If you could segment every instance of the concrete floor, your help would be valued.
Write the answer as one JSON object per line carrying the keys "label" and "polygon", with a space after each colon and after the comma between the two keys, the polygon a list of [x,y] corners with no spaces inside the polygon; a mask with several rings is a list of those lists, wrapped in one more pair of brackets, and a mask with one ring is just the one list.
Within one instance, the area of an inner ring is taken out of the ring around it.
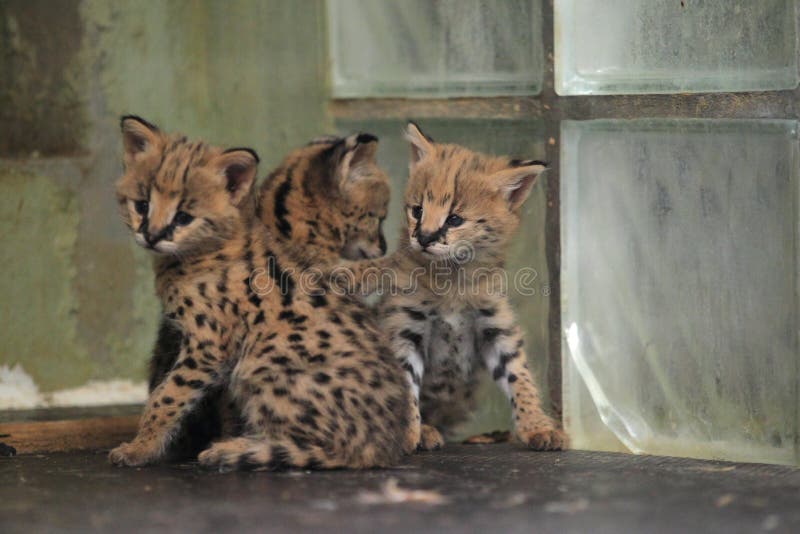
{"label": "concrete floor", "polygon": [[[692,532],[800,532],[800,469],[753,464],[738,464],[586,452],[534,453],[506,445],[449,445],[442,451],[415,455],[398,469],[362,472],[209,473],[190,463],[138,469],[110,467],[103,453],[73,453],[0,458],[0,533],[53,531],[164,532],[276,531],[441,532]],[[393,478],[402,489],[433,490],[422,499],[444,499],[440,504],[421,502],[382,503],[385,496],[403,498],[402,492],[385,492],[382,488]]]}

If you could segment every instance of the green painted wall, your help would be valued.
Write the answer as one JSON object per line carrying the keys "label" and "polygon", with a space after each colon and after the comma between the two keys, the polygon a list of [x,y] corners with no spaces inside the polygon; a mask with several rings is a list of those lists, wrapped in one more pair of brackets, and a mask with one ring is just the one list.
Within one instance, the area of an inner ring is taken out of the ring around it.
{"label": "green painted wall", "polygon": [[262,176],[289,148],[330,129],[325,115],[326,59],[322,1],[200,0],[143,1],[77,0],[0,0],[0,257],[4,275],[0,280],[0,365],[21,364],[43,391],[80,385],[91,379],[142,378],[158,319],[148,256],[136,247],[118,219],[112,187],[121,170],[118,116],[127,113],[139,114],[169,130],[177,130],[221,144],[254,147],[262,157]]}

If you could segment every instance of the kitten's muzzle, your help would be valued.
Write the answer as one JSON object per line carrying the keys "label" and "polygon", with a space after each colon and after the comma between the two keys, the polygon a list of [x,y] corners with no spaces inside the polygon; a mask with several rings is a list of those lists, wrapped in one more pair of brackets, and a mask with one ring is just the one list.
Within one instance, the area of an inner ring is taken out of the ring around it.
{"label": "kitten's muzzle", "polygon": [[441,229],[431,233],[424,233],[420,231],[417,236],[417,240],[422,248],[426,248],[427,246],[440,240],[440,239],[445,232]]}
{"label": "kitten's muzzle", "polygon": [[143,237],[148,246],[152,248],[161,240],[171,238],[172,230],[171,224],[161,229],[156,232],[152,233],[147,229],[144,229],[142,232]]}

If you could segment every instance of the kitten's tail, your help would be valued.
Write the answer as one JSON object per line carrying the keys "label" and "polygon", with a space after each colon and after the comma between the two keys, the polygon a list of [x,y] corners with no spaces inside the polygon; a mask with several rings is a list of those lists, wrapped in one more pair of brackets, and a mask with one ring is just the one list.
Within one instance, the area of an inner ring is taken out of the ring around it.
{"label": "kitten's tail", "polygon": [[301,438],[252,436],[243,436],[214,443],[198,456],[199,463],[205,467],[222,471],[262,469],[275,471],[294,468],[311,469],[337,469],[346,468],[357,469],[386,466],[380,461],[379,456],[364,450],[355,457],[345,458],[318,445],[309,442]]}

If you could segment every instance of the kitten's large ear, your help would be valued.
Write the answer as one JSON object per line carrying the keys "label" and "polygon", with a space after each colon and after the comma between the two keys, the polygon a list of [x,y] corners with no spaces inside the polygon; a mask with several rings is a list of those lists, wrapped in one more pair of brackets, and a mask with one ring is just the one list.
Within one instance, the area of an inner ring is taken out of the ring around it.
{"label": "kitten's large ear", "polygon": [[125,164],[128,165],[133,162],[138,155],[158,146],[161,134],[159,129],[151,123],[135,115],[126,115],[121,118],[120,123],[123,138],[124,160]]}
{"label": "kitten's large ear", "polygon": [[513,211],[520,207],[527,198],[536,179],[547,167],[546,163],[536,160],[528,160],[524,161],[512,160],[509,168],[495,173],[489,178],[497,185],[507,201],[509,205],[509,209]]}
{"label": "kitten's large ear", "polygon": [[357,179],[358,173],[351,172],[360,166],[366,164],[375,162],[375,156],[378,145],[378,137],[368,133],[359,133],[348,136],[344,141],[343,146],[343,152],[340,157],[337,170],[339,187],[344,186],[348,180]]}
{"label": "kitten's large ear", "polygon": [[212,160],[211,164],[214,169],[225,181],[225,187],[229,194],[233,205],[238,206],[250,192],[255,180],[259,158],[254,150],[247,148],[233,148],[227,150]]}
{"label": "kitten's large ear", "polygon": [[409,122],[405,131],[405,138],[409,141],[411,150],[409,166],[412,168],[433,151],[433,139],[423,133],[419,127],[413,122]]}

